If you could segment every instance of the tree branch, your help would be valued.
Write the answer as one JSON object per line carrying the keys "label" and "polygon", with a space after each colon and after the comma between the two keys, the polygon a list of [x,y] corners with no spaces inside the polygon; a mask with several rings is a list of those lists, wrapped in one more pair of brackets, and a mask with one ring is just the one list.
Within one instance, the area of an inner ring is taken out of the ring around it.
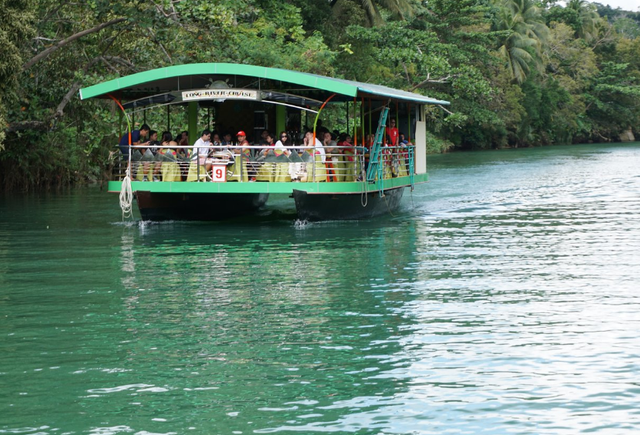
{"label": "tree branch", "polygon": [[81,85],[79,81],[76,81],[71,87],[67,93],[59,104],[53,116],[55,118],[61,118],[64,113],[64,109],[71,99],[74,94],[79,90]]}
{"label": "tree branch", "polygon": [[408,73],[407,67],[406,66],[404,62],[405,61],[401,62],[404,70],[407,81],[410,85],[414,85],[413,84]]}
{"label": "tree branch", "polygon": [[116,63],[126,67],[135,72],[136,68],[134,64],[133,64],[127,60],[117,56],[102,56],[101,58],[105,63],[106,65],[109,61],[110,62]]}
{"label": "tree branch", "polygon": [[[71,99],[81,87],[81,83],[78,79],[77,81],[73,83],[66,95],[63,98],[57,107],[55,112],[52,117],[54,119],[61,118],[64,114],[64,109]],[[100,56],[93,59],[84,66],[82,71],[85,75],[89,69],[96,63],[104,59]],[[108,51],[115,41],[116,38],[113,38],[102,51],[102,55]]]}
{"label": "tree branch", "polygon": [[448,110],[443,106],[439,104],[437,106],[447,113],[451,115],[455,114],[454,113]]}
{"label": "tree branch", "polygon": [[409,91],[412,91],[427,84],[432,83],[436,83],[440,84],[449,83],[450,79],[456,76],[454,75],[450,75],[446,77],[434,80],[430,80],[430,74],[428,74],[426,79],[410,88]]}
{"label": "tree branch", "polygon": [[127,20],[127,18],[117,18],[105,23],[102,23],[92,28],[74,34],[41,52],[35,56],[23,66],[23,70],[28,69],[36,63],[45,58],[53,52],[62,47],[86,35],[97,32],[107,27]]}
{"label": "tree branch", "polygon": [[149,29],[153,42],[157,44],[160,48],[167,58],[170,64],[174,63],[173,62],[171,57],[162,44],[158,39],[156,34],[154,33],[152,29]]}

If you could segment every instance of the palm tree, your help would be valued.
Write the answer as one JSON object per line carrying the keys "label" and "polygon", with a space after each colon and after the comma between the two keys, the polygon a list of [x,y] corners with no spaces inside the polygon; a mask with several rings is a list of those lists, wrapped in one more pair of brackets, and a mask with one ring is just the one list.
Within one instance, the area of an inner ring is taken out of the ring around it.
{"label": "palm tree", "polygon": [[549,30],[545,24],[540,11],[531,0],[495,0],[499,7],[498,18],[496,24],[497,30],[505,31],[506,37],[497,51],[504,59],[513,79],[519,83],[523,82],[530,71],[529,65],[533,62],[540,66],[540,57],[542,44],[546,41]]}
{"label": "palm tree", "polygon": [[590,41],[596,38],[597,34],[598,24],[601,20],[597,12],[597,7],[593,4],[585,0],[569,0],[566,5],[566,9],[571,9],[577,13],[579,19],[578,28],[576,29],[576,35],[588,41]]}

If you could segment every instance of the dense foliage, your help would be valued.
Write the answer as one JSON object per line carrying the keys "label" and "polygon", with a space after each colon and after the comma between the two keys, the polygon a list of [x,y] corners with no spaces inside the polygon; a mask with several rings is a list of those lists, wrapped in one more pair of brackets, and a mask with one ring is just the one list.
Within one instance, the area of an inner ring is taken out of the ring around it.
{"label": "dense foliage", "polygon": [[64,3],[52,0],[0,0],[3,17],[0,26],[0,182],[6,188],[26,189],[101,179],[110,164],[112,146],[117,137],[118,113],[109,102],[78,101],[78,88],[124,75],[168,65],[201,62],[234,62],[285,68],[393,86],[451,101],[450,108],[434,108],[429,114],[429,142],[433,152],[455,147],[478,149],[563,143],[619,141],[622,133],[640,135],[640,12],[624,11],[581,0],[560,3],[553,0],[143,0],[90,0]]}

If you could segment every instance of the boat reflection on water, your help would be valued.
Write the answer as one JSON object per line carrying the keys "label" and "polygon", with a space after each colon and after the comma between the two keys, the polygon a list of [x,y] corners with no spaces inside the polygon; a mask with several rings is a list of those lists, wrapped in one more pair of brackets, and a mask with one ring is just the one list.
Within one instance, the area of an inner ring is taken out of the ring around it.
{"label": "boat reflection on water", "polygon": [[[399,341],[409,321],[398,311],[412,294],[390,284],[405,285],[414,279],[406,253],[415,251],[416,230],[411,224],[390,221],[309,224],[298,229],[289,222],[285,225],[206,225],[174,223],[127,227],[123,229],[121,265],[125,306],[122,313],[131,340],[128,357],[132,364],[164,364],[181,368],[185,373],[179,383],[193,395],[211,396],[195,388],[217,388],[216,393],[226,398],[231,408],[283,407],[282,397],[265,397],[260,391],[286,386],[292,391],[286,396],[312,398],[320,406],[328,406],[342,399],[401,389],[391,376],[371,380],[371,370],[377,374],[394,371],[393,354],[400,351]],[[162,348],[149,350],[149,343],[163,342]],[[221,409],[210,413],[226,419]]]}

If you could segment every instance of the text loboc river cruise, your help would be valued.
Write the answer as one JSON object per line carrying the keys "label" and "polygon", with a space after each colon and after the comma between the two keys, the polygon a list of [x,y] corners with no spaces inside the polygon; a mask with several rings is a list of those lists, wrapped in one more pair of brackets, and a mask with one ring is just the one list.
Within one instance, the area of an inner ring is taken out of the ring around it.
{"label": "text loboc river cruise", "polygon": [[[139,73],[80,89],[80,99],[98,98],[111,99],[121,110],[129,130],[122,134],[121,153],[108,186],[110,192],[120,192],[123,209],[131,206],[131,198],[135,196],[142,220],[220,220],[251,214],[266,204],[270,194],[285,194],[292,198],[299,218],[310,221],[369,218],[392,211],[398,207],[405,189],[427,181],[425,108],[429,105],[448,105],[448,102],[382,86],[281,69],[237,64],[208,63],[172,66]],[[148,111],[166,113],[166,130],[171,131],[177,105],[187,125],[188,144],[171,141],[150,143],[134,126],[147,118]],[[322,114],[330,107],[343,109],[342,135],[321,124]]]}

